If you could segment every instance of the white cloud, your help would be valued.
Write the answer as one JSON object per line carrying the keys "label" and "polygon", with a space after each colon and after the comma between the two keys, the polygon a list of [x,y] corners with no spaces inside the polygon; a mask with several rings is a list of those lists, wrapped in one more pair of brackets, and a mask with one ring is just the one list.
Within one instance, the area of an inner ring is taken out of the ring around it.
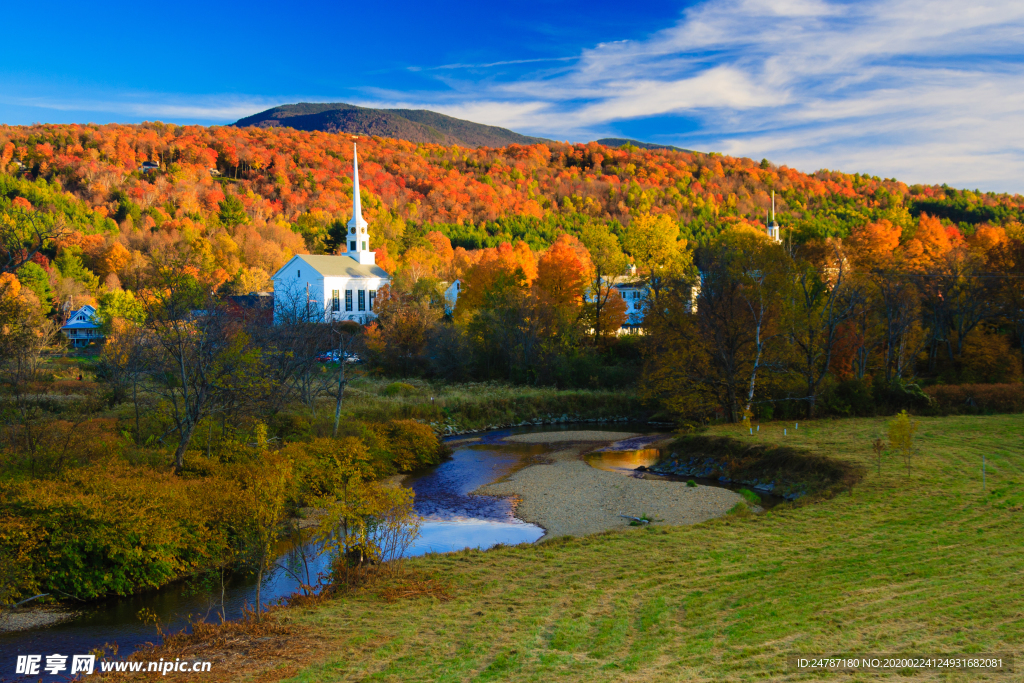
{"label": "white cloud", "polygon": [[[586,140],[643,128],[642,120],[660,117],[646,127],[651,139],[686,147],[772,160],[808,171],[826,167],[896,177],[909,182],[934,182],[996,190],[1024,192],[1024,3],[1008,0],[866,0],[708,0],[684,12],[676,23],[643,39],[601,43],[581,50],[575,59],[558,58],[529,72],[533,59],[419,68],[415,71],[433,76],[444,89],[412,93],[366,88],[356,105],[428,109],[475,121],[561,139]],[[124,94],[113,101],[21,102],[55,109],[111,112],[136,117],[228,122],[284,102],[333,100],[329,98],[193,98]],[[682,120],[677,131],[664,128]]]}
{"label": "white cloud", "polygon": [[551,74],[536,74],[505,81],[452,82],[446,95],[424,94],[418,105],[517,130],[584,140],[614,132],[619,122],[676,114],[698,121],[698,130],[676,135],[660,130],[657,140],[754,157],[768,156],[777,162],[810,170],[827,167],[899,177],[910,182],[941,182],[1010,191],[1024,191],[1024,71],[1020,38],[1024,31],[1024,3],[996,0],[968,5],[958,1],[894,0],[867,2],[830,2],[823,0],[710,0],[685,12],[677,24],[641,40],[605,43],[583,50],[574,65]]}
{"label": "white cloud", "polygon": [[68,112],[93,112],[119,115],[128,118],[164,119],[170,121],[190,120],[211,121],[233,121],[288,102],[263,98],[203,97],[184,98],[157,94],[143,94],[128,98],[118,97],[102,100],[71,97],[64,99],[57,99],[49,97],[0,97],[0,101],[4,104]]}

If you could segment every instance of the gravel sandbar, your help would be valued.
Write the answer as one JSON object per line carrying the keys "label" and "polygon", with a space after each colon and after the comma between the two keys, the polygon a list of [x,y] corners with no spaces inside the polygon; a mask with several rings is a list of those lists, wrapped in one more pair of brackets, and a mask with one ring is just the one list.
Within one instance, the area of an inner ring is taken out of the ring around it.
{"label": "gravel sandbar", "polygon": [[[581,536],[607,530],[628,527],[630,521],[619,516],[624,514],[635,517],[645,514],[662,524],[677,525],[695,524],[723,515],[743,498],[738,494],[725,488],[703,486],[689,487],[684,482],[646,480],[595,469],[581,460],[580,455],[591,447],[580,446],[545,455],[551,462],[528,466],[495,483],[478,488],[474,494],[512,496],[521,498],[515,513],[519,518],[542,526],[546,531],[545,539],[565,535]],[[603,435],[600,440],[609,441],[628,437],[615,435],[610,437],[608,432],[590,432]],[[551,440],[548,434],[525,435]],[[569,435],[573,432],[562,432],[550,436]]]}
{"label": "gravel sandbar", "polygon": [[506,437],[503,441],[521,443],[558,443],[587,441],[585,442],[598,441],[613,442],[642,435],[630,432],[619,432],[591,430],[544,432],[513,435]]}
{"label": "gravel sandbar", "polygon": [[50,626],[72,619],[78,614],[74,611],[60,608],[43,607],[41,608],[25,608],[4,613],[0,613],[0,633],[17,631]]}

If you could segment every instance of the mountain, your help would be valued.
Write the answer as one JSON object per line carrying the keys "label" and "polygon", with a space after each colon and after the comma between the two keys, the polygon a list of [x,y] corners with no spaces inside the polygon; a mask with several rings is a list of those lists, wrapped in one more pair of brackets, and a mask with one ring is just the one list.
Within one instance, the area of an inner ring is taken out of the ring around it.
{"label": "mountain", "polygon": [[500,147],[512,144],[531,144],[551,142],[546,139],[522,135],[504,128],[489,126],[459,119],[428,110],[366,108],[344,103],[299,103],[279,106],[239,120],[232,125],[239,127],[253,126],[266,128],[284,126],[306,131],[319,131],[394,138],[419,143],[431,143],[469,147]]}
{"label": "mountain", "polygon": [[643,142],[631,139],[619,138],[602,138],[595,141],[599,144],[610,147],[619,147],[628,144],[638,148],[650,150],[664,149],[668,150],[695,153],[695,151],[664,144],[650,143]]}

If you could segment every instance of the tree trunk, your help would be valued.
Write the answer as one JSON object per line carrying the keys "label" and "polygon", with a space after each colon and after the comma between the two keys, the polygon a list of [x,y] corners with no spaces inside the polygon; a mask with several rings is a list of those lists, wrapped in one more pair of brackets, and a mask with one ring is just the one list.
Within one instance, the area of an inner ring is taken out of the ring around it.
{"label": "tree trunk", "polygon": [[191,441],[195,429],[195,425],[190,419],[181,431],[181,437],[177,448],[174,455],[174,473],[179,474],[183,471],[184,465],[184,454]]}
{"label": "tree trunk", "polygon": [[140,414],[137,393],[138,378],[137,375],[133,381],[133,400],[135,411],[136,432],[136,436],[135,440],[137,445],[140,445],[141,436],[140,423]]}
{"label": "tree trunk", "polygon": [[339,374],[338,391],[336,401],[336,406],[334,426],[332,434],[332,437],[336,437],[338,432],[340,420],[340,414],[342,405],[344,388],[347,383],[345,377],[345,368],[346,360],[339,346],[339,357],[340,363]]}
{"label": "tree trunk", "polygon": [[262,611],[261,610],[261,592],[263,571],[263,563],[261,557],[261,563],[257,573],[256,602],[256,608],[258,620],[261,620]]}

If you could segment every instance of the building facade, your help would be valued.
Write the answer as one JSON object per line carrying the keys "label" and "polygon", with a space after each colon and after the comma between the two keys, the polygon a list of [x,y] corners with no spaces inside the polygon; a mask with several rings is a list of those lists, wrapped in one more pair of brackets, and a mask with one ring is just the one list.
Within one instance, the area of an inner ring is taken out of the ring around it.
{"label": "building facade", "polygon": [[89,305],[85,305],[80,308],[71,312],[66,323],[60,329],[72,347],[85,347],[94,342],[101,342],[104,338],[100,325],[96,317],[97,310]]}
{"label": "building facade", "polygon": [[375,252],[371,250],[371,237],[368,224],[361,215],[357,151],[354,144],[353,187],[353,215],[348,224],[347,245],[348,253],[341,255],[296,255],[274,274],[274,322],[289,320],[328,321],[350,320],[364,325],[376,318],[374,310],[378,290],[391,282],[391,275],[375,264]]}

